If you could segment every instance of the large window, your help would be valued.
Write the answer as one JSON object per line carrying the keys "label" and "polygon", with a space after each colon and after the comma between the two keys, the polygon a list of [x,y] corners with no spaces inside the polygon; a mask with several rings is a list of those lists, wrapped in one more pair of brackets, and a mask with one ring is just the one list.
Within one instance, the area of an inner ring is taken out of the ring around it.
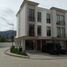
{"label": "large window", "polygon": [[34,30],[34,24],[29,24],[29,36],[34,36],[35,35]]}
{"label": "large window", "polygon": [[28,19],[29,21],[33,21],[34,23],[35,19],[35,10],[33,9],[29,9],[28,15]]}
{"label": "large window", "polygon": [[37,28],[37,35],[40,36],[41,36],[41,28],[40,24]]}
{"label": "large window", "polygon": [[41,22],[41,12],[38,12],[37,15],[37,21],[40,22]]}
{"label": "large window", "polygon": [[65,37],[65,28],[63,27],[57,27],[57,37]]}
{"label": "large window", "polygon": [[57,15],[57,25],[65,25],[65,19],[64,15]]}
{"label": "large window", "polygon": [[47,36],[51,36],[51,27],[48,26],[47,29]]}
{"label": "large window", "polygon": [[51,23],[50,16],[50,14],[47,14],[47,23]]}

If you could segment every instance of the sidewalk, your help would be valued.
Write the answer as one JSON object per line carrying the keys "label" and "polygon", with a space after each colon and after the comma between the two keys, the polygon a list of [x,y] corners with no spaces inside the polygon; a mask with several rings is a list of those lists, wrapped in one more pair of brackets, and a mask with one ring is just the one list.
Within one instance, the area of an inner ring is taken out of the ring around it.
{"label": "sidewalk", "polygon": [[63,59],[67,59],[67,55],[52,55],[45,53],[28,53],[28,54],[30,57],[30,59],[37,60],[50,60]]}
{"label": "sidewalk", "polygon": [[6,55],[7,55],[15,57],[28,59],[37,60],[50,60],[63,59],[67,59],[67,55],[52,55],[45,53],[37,52],[39,53],[34,53],[30,52],[32,53],[27,52],[28,56],[18,55],[19,54],[10,53],[10,50],[9,49],[4,52]]}

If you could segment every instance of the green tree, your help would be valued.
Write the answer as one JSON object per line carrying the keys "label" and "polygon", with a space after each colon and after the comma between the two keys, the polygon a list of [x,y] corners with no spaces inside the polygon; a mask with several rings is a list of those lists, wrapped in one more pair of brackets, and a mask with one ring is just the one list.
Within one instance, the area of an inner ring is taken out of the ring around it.
{"label": "green tree", "polygon": [[1,36],[0,34],[0,42],[5,42],[6,40],[5,36]]}

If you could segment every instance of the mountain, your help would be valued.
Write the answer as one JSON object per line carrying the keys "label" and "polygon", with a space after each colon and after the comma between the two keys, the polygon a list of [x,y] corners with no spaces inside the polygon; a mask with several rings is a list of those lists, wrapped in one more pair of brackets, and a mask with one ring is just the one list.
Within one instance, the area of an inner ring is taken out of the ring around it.
{"label": "mountain", "polygon": [[10,39],[12,35],[13,36],[16,36],[16,31],[12,30],[7,30],[9,31],[0,31],[0,35],[5,37],[6,38]]}
{"label": "mountain", "polygon": [[6,37],[16,36],[14,35],[16,35],[16,31],[12,30],[8,30],[10,31],[0,31],[0,35],[2,35]]}

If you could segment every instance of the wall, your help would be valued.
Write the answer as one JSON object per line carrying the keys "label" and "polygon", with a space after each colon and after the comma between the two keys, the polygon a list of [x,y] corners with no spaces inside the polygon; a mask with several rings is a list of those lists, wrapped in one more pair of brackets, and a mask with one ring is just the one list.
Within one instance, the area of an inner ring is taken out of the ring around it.
{"label": "wall", "polygon": [[18,26],[17,33],[17,37],[26,36],[26,3],[23,7],[22,9],[21,7],[21,9],[18,16],[17,15],[18,18],[18,20],[17,25],[18,23],[17,28]]}

